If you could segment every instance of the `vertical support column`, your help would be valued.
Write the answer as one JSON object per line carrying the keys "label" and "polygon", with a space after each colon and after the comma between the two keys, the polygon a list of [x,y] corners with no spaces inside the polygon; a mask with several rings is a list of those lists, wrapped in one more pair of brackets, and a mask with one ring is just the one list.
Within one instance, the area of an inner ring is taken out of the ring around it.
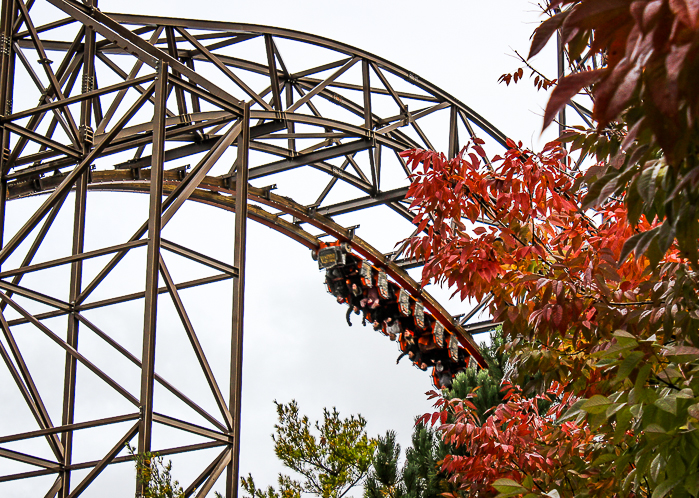
{"label": "vertical support column", "polygon": [[[87,193],[90,173],[89,168],[76,181],[72,255],[78,255],[84,252]],[[62,425],[69,425],[74,423],[76,388],[77,359],[67,352],[65,366],[62,420]],[[82,93],[86,93],[92,89],[89,83],[94,77],[95,34],[91,28],[86,27],[85,36],[85,48],[83,56],[83,80]],[[81,104],[80,138],[84,157],[90,152],[92,146],[91,119],[91,101],[85,99]],[[71,274],[69,292],[69,303],[74,306],[82,290],[82,278],[83,260],[76,260],[71,265]],[[79,321],[74,312],[68,316],[67,333],[67,343],[78,351],[79,327]],[[73,431],[68,431],[61,434],[61,442],[64,448],[63,464],[67,469],[72,463],[72,453]],[[70,496],[71,470],[64,470],[61,474],[61,486],[59,490],[59,498],[64,498]],[[88,1],[88,6],[96,6],[96,0]]]}
{"label": "vertical support column", "polygon": [[[95,32],[90,26],[85,26],[83,61],[83,72],[82,93],[86,93],[94,89],[95,85],[95,43],[96,39]],[[92,99],[81,102],[81,116],[79,133],[84,153],[88,152],[92,145],[94,133],[91,126],[92,122],[91,117],[93,104]],[[85,2],[87,7],[97,7],[97,0],[89,0]]]}
{"label": "vertical support column", "polygon": [[[292,107],[293,103],[293,87],[291,83],[287,80],[285,84],[286,88],[285,96],[286,100],[286,108]],[[288,138],[288,150],[296,152],[296,144],[294,138]],[[287,123],[287,130],[289,134],[295,133],[295,125],[293,121],[289,120]]]}
{"label": "vertical support column", "polygon": [[9,104],[12,92],[12,59],[11,54],[13,54],[12,40],[13,36],[13,27],[16,16],[17,8],[15,4],[15,0],[2,0],[2,10],[0,14],[0,97],[0,115],[7,115],[11,113]]}
{"label": "vertical support column", "polygon": [[[14,23],[17,16],[17,8],[15,0],[2,0],[2,8],[0,22],[0,115],[8,115],[12,113],[11,105],[13,94],[14,66],[14,51],[11,43]],[[4,243],[4,231],[7,189],[7,181],[6,177],[9,166],[6,162],[9,155],[10,133],[4,128],[0,133],[0,248]]]}
{"label": "vertical support column", "polygon": [[[84,250],[85,220],[89,170],[85,171],[76,181],[75,205],[72,255],[81,254]],[[77,359],[70,354],[66,353],[63,402],[62,425],[74,424]],[[69,303],[74,305],[82,289],[82,260],[76,260],[71,265],[71,274],[69,294]],[[78,342],[79,322],[73,311],[68,318],[67,343],[75,349],[78,350]],[[62,434],[61,441],[64,447],[63,464],[68,467],[72,462],[72,453],[73,431],[67,431]],[[59,497],[67,497],[70,493],[70,470],[64,470],[62,474],[62,483]]]}
{"label": "vertical support column", "polygon": [[372,184],[372,194],[376,194],[380,188],[380,178],[378,148],[373,137],[373,123],[371,105],[371,93],[369,65],[368,60],[362,59],[362,76],[363,98],[364,109],[365,127],[367,135],[367,139],[371,140],[371,144],[374,150],[369,150]]}
{"label": "vertical support column", "polygon": [[154,370],[156,338],[156,325],[161,237],[162,201],[163,190],[164,148],[168,69],[167,63],[160,61],[158,67],[158,74],[155,89],[155,107],[153,123],[153,146],[150,187],[150,199],[148,229],[148,242],[146,272],[143,347],[142,356],[141,395],[141,422],[139,430],[138,453],[151,451],[153,412]]}
{"label": "vertical support column", "polygon": [[245,273],[248,178],[248,158],[250,135],[250,103],[246,102],[244,108],[241,133],[238,139],[238,168],[236,174],[236,203],[234,265],[238,270],[238,277],[234,279],[233,298],[231,360],[230,408],[233,418],[233,442],[232,457],[228,467],[227,478],[227,498],[237,498],[238,492],[241,421],[243,343],[243,324]]}
{"label": "vertical support column", "polygon": [[[185,123],[191,122],[191,117],[188,115],[184,91],[181,87],[177,86],[174,89],[180,122]],[[168,51],[173,58],[179,61],[178,49],[173,27],[167,25],[165,28]],[[180,77],[180,73],[173,68],[173,77]]]}
{"label": "vertical support column", "polygon": [[[197,113],[201,112],[199,97],[193,92],[190,94],[191,98],[191,104],[193,113]],[[194,60],[191,56],[185,59],[186,66],[194,71],[195,69]]]}
{"label": "vertical support column", "polygon": [[271,35],[268,34],[264,35],[265,39],[266,50],[272,95],[272,104],[274,109],[281,112],[280,92],[280,88],[275,56],[274,51],[274,43]]}
{"label": "vertical support column", "polygon": [[458,129],[457,122],[457,111],[456,106],[452,105],[450,109],[449,141],[448,159],[452,159],[455,158],[459,152],[458,148],[459,146]]}
{"label": "vertical support column", "polygon": [[365,127],[369,133],[373,130],[373,124],[371,100],[371,90],[369,66],[369,62],[363,58],[362,63],[363,98],[364,109]]}

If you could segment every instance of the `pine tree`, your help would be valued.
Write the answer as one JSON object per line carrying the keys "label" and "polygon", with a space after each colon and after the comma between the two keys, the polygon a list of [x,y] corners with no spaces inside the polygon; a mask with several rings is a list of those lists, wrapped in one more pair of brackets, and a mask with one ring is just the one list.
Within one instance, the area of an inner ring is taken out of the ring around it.
{"label": "pine tree", "polygon": [[365,498],[404,498],[406,494],[406,490],[403,480],[404,475],[398,464],[400,453],[400,446],[395,440],[395,432],[389,430],[384,437],[379,437],[377,446],[373,461],[372,470],[366,480],[364,494]]}
{"label": "pine tree", "polygon": [[421,424],[416,426],[412,436],[412,446],[406,449],[406,461],[403,473],[403,483],[405,487],[407,498],[435,498],[449,489],[449,485],[444,474],[439,471],[439,462],[446,454],[446,446],[435,434],[434,430]]}
{"label": "pine tree", "polygon": [[478,410],[478,416],[482,419],[486,411],[500,403],[504,395],[501,391],[501,386],[508,357],[501,347],[505,343],[499,326],[490,336],[490,344],[481,343],[480,350],[488,365],[488,369],[470,368],[456,376],[451,387],[447,392],[447,398],[464,398],[477,387],[476,398],[472,399]]}

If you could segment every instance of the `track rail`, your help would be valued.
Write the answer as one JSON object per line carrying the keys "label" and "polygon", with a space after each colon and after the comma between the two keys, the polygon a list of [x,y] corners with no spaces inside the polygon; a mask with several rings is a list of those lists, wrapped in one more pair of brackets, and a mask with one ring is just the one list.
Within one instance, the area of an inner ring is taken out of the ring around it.
{"label": "track rail", "polygon": [[[311,212],[304,206],[260,188],[248,187],[248,199],[275,209],[276,215],[258,206],[248,204],[248,217],[253,220],[289,237],[312,250],[318,250],[320,243],[319,237],[312,234],[300,227],[299,223],[288,222],[279,216],[280,212],[291,215],[296,219],[309,224],[340,241],[349,243],[356,253],[369,260],[376,266],[383,269],[399,285],[409,291],[410,295],[423,301],[427,310],[440,320],[450,332],[457,334],[461,344],[477,362],[481,368],[487,368],[487,364],[470,334],[454,320],[450,314],[401,267],[391,261],[367,242],[355,235],[353,230],[343,227],[323,215]],[[131,170],[94,171],[88,184],[89,190],[98,191],[148,193],[150,186],[150,170],[143,171],[141,180],[135,181]],[[235,213],[235,199],[236,185],[219,178],[205,177],[189,199]],[[170,193],[183,181],[179,172],[166,172],[164,180],[164,194]],[[31,183],[9,189],[9,199],[38,195]],[[42,195],[60,183],[62,179],[57,176],[48,178],[42,185]]]}

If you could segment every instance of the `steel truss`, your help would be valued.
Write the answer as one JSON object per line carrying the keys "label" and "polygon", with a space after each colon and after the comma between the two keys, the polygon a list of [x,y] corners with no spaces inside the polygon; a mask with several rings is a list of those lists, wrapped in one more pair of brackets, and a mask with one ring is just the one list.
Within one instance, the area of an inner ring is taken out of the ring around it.
{"label": "steel truss", "polygon": [[[187,488],[185,496],[205,496],[225,471],[228,497],[237,495],[246,221],[249,217],[315,250],[320,238],[328,235],[351,244],[353,250],[378,265],[461,337],[462,345],[484,366],[464,320],[456,322],[405,270],[421,263],[401,259],[402,249],[385,255],[332,217],[386,206],[402,220],[414,218],[406,201],[408,168],[398,153],[409,148],[434,148],[435,137],[448,136],[446,147],[452,158],[475,135],[504,146],[505,136],[467,106],[415,74],[367,52],[328,39],[278,28],[222,22],[101,13],[94,0],[47,0],[49,4],[27,0],[3,0],[0,27],[0,124],[2,128],[0,192],[0,289],[1,327],[0,356],[36,421],[36,431],[0,435],[0,458],[35,466],[37,470],[0,475],[0,483],[43,476],[56,476],[45,497],[76,498],[110,465],[128,460],[121,452],[126,442],[138,437],[138,452],[156,450],[163,455],[221,447],[221,452]],[[218,410],[210,414],[155,371],[158,306],[167,294],[195,352],[197,363],[186,367],[202,370]],[[227,280],[233,283],[230,378],[218,379],[209,363],[190,316],[180,294],[183,290]],[[187,199],[235,212],[235,249],[231,262],[224,262],[162,237],[163,230]],[[88,194],[92,190],[139,192],[149,195],[149,212],[131,238],[118,244],[91,250],[84,248]],[[64,359],[61,421],[51,418],[16,337],[18,328],[32,326],[61,348]],[[75,423],[77,366],[90,371],[132,405],[132,411],[101,419]],[[109,328],[91,321],[85,313],[143,299],[142,354],[137,357],[110,334]],[[123,387],[82,353],[78,336],[92,333],[140,369],[140,393]],[[90,299],[126,257],[140,247],[147,252],[142,291],[96,300]],[[74,462],[74,436],[81,430],[125,423],[123,435],[100,460]],[[71,254],[43,261],[37,255],[71,191],[74,200]],[[43,201],[11,238],[4,238],[7,201],[41,194]],[[55,297],[22,282],[24,276],[66,266],[70,268],[65,296]],[[208,428],[153,409],[156,385],[166,389],[208,423]],[[152,448],[152,430],[157,423],[202,437],[206,442],[173,448]],[[172,253],[214,271],[212,275],[177,283],[165,262]],[[52,451],[50,460],[6,446],[43,438]],[[311,191],[303,179],[306,174],[325,176],[310,202],[293,201]],[[303,66],[281,54],[295,48],[322,51],[322,57],[303,56]],[[92,279],[83,278],[84,263],[105,256],[107,261]],[[50,319],[65,317],[67,330],[54,331]],[[89,471],[77,480],[76,471]],[[32,21],[41,12],[42,23]],[[191,157],[191,169],[182,163]],[[228,382],[230,393],[220,390]]]}

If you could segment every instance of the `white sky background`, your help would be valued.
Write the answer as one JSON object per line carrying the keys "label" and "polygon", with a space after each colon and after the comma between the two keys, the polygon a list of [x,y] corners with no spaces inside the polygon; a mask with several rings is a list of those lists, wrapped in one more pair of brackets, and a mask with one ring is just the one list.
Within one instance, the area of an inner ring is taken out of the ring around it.
{"label": "white sky background", "polygon": [[[372,437],[394,429],[403,448],[409,445],[414,418],[432,408],[423,393],[432,389],[429,376],[413,367],[406,359],[396,367],[397,346],[353,317],[354,327],[346,327],[344,311],[325,290],[322,276],[307,249],[277,233],[253,222],[249,223],[245,327],[245,347],[241,476],[252,472],[258,486],[276,485],[276,473],[285,471],[273,453],[271,435],[276,418],[273,401],[297,400],[302,412],[314,419],[322,417],[322,408],[336,406],[342,415],[361,413],[368,421],[367,430]],[[539,20],[539,7],[525,0],[461,1],[280,1],[221,2],[101,0],[100,10],[165,16],[244,22],[289,28],[331,38],[368,51],[408,69],[464,102],[509,136],[531,146],[540,145],[541,117],[546,100],[544,92],[536,93],[529,80],[509,88],[496,81],[502,73],[514,71],[521,63],[512,57],[514,48],[526,56],[530,35]],[[233,217],[228,213],[194,203],[178,214],[165,235],[176,241],[187,241],[189,246],[225,260],[232,260]],[[147,196],[91,194],[88,212],[111,229],[101,235],[116,241],[87,240],[97,248],[116,242],[117,234],[130,234],[143,218],[127,222],[124,213],[147,212]],[[10,378],[0,378],[0,422],[3,434],[33,429],[6,390]],[[189,345],[164,331],[158,339],[172,353],[157,357],[156,371],[189,381],[179,356]],[[109,495],[86,492],[83,496],[122,496],[123,479],[129,475],[132,467],[121,465],[108,469],[100,479],[114,484],[114,494]],[[185,485],[202,470],[194,457],[173,458],[175,476]],[[195,297],[213,307],[230,305],[230,281]],[[12,202],[7,231],[16,230],[23,212],[43,198]],[[39,495],[22,483],[0,486],[0,496],[9,498]],[[555,59],[552,49],[539,55],[535,64],[554,78]],[[445,302],[450,293],[431,289],[451,313],[463,312],[467,307],[457,302]],[[107,403],[76,415],[85,420],[110,415]],[[123,316],[111,317],[126,329],[142,327],[141,314],[130,324]],[[209,320],[204,311],[191,311],[194,323],[206,327]],[[154,447],[168,446],[166,430],[155,433]],[[213,367],[227,369],[226,358],[212,355]],[[220,345],[214,339],[205,339],[204,348],[214,352]],[[371,243],[374,233],[358,229],[358,235]],[[36,379],[40,385],[50,386],[52,379]],[[70,225],[70,212],[62,214],[65,226]],[[10,473],[2,468],[9,461],[0,459],[0,474]],[[223,490],[224,476],[214,489]],[[216,243],[206,242],[214,234]],[[101,458],[96,453],[85,458]],[[46,479],[46,489],[54,479]],[[177,269],[185,275],[185,266]],[[140,352],[140,342],[133,349]]]}

